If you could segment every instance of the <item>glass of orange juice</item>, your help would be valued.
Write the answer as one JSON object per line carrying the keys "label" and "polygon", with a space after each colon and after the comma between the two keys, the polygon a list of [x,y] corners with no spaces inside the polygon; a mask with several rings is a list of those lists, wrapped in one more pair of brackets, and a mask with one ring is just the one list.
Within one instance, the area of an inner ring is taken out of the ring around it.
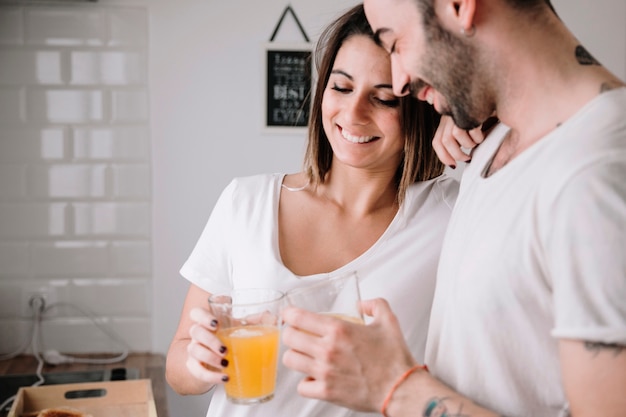
{"label": "glass of orange juice", "polygon": [[307,285],[289,290],[286,295],[287,302],[291,305],[318,313],[332,316],[356,323],[363,324],[364,322],[363,316],[359,306],[360,298],[359,280],[357,273],[354,271],[347,274],[335,277],[330,277],[315,281]]}
{"label": "glass of orange juice", "polygon": [[227,399],[238,404],[257,404],[271,400],[274,395],[279,351],[280,313],[285,293],[270,289],[235,289],[226,294],[214,294],[208,299],[211,310],[218,320],[217,336],[227,348],[225,357],[229,363],[224,372],[230,377],[225,384]]}

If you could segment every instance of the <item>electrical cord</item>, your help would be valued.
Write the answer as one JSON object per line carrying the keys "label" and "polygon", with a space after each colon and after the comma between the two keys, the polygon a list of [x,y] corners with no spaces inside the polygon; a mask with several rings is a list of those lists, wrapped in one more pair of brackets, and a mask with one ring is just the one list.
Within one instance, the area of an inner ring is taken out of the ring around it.
{"label": "electrical cord", "polygon": [[[37,359],[38,363],[36,370],[36,375],[38,379],[35,383],[30,386],[34,387],[41,385],[45,382],[42,372],[44,364],[44,360],[39,353],[39,346],[40,342],[39,337],[40,333],[41,317],[44,310],[45,300],[41,297],[37,297],[32,300],[31,306],[34,310],[32,331],[30,340],[31,348],[36,359]],[[0,410],[2,410],[9,406],[16,398],[17,394],[15,394],[4,401],[0,406]],[[23,352],[24,349],[15,355]]]}
{"label": "electrical cord", "polygon": [[46,363],[53,365],[68,363],[99,364],[110,364],[120,362],[127,358],[130,349],[124,340],[116,333],[111,329],[99,323],[97,317],[90,312],[70,303],[62,302],[58,302],[51,305],[44,310],[45,314],[57,307],[71,307],[90,319],[95,326],[110,338],[123,347],[122,352],[113,357],[107,358],[85,358],[66,355],[62,354],[56,350],[47,350],[43,352],[43,357]]}
{"label": "electrical cord", "polygon": [[[13,352],[0,356],[0,360],[4,360],[11,359],[26,351],[29,345],[34,356],[38,362],[36,373],[38,379],[31,387],[42,385],[45,381],[42,371],[45,363],[52,365],[68,363],[101,364],[110,364],[120,362],[127,358],[130,349],[124,340],[117,333],[98,322],[98,319],[91,313],[71,303],[59,302],[46,307],[44,297],[35,297],[31,300],[30,305],[34,312],[31,335],[22,346]],[[73,308],[91,320],[94,325],[113,340],[123,347],[123,351],[119,354],[113,357],[107,358],[83,358],[61,354],[58,350],[46,350],[42,353],[41,328],[42,318],[53,309],[62,306]],[[11,404],[16,398],[17,394],[8,398],[0,404],[0,410],[3,410]]]}

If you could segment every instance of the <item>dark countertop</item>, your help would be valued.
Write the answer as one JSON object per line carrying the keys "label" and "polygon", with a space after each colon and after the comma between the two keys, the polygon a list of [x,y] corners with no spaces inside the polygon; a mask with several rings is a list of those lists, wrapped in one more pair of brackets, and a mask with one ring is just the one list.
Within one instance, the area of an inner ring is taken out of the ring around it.
{"label": "dark countertop", "polygon": [[[134,368],[139,370],[139,378],[146,378],[151,380],[152,388],[158,417],[169,417],[166,399],[165,374],[165,358],[162,354],[146,353],[131,353],[125,360],[112,364],[83,364],[77,363],[53,365],[44,365],[42,372],[45,374],[50,373],[83,371],[122,368]],[[36,373],[38,363],[36,358],[31,355],[21,355],[10,360],[0,361],[0,376],[23,374],[32,374]],[[76,355],[74,356],[98,358],[107,357],[103,355],[92,354],[94,355]]]}

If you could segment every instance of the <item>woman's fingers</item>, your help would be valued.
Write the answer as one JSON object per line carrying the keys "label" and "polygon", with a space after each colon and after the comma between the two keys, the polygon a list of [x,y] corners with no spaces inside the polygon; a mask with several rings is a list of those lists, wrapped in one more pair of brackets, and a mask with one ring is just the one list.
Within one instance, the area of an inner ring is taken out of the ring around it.
{"label": "woman's fingers", "polygon": [[224,357],[227,349],[215,334],[218,324],[216,319],[208,310],[201,308],[196,308],[190,311],[190,317],[195,323],[189,328],[189,335],[191,340],[187,347],[188,358],[186,364],[187,367],[194,376],[204,381],[214,383],[223,382],[224,375],[222,370],[228,365],[228,361]]}
{"label": "woman's fingers", "polygon": [[439,126],[433,138],[432,145],[440,160],[446,165],[456,167],[456,161],[469,162],[471,158],[469,151],[473,149],[484,140],[484,133],[481,127],[476,128],[468,131],[460,128],[455,125],[451,117],[447,116],[442,116]]}

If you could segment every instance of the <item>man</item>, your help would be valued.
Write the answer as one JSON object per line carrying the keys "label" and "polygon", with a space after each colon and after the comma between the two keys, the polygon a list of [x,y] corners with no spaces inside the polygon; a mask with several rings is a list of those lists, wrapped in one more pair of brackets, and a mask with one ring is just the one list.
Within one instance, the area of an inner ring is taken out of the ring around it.
{"label": "man", "polygon": [[[391,54],[394,92],[399,95],[411,94],[429,102],[463,129],[474,129],[495,112],[503,123],[475,151],[463,177],[460,195],[447,231],[441,258],[428,338],[426,360],[431,372],[416,368],[402,340],[393,314],[384,299],[364,302],[364,312],[374,317],[371,325],[359,327],[292,308],[285,311],[284,341],[290,348],[282,359],[288,366],[309,375],[299,385],[301,395],[332,401],[358,410],[380,411],[388,417],[441,415],[452,416],[624,416],[626,410],[626,84],[600,65],[579,43],[544,0],[365,0],[365,12],[381,44]],[[466,157],[458,153],[466,138],[436,145],[443,161],[449,164]]]}

